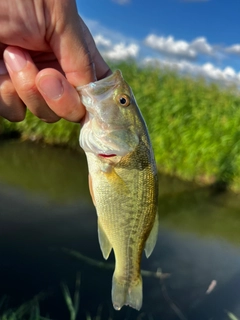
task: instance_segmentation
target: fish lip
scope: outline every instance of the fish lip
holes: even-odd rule
[[[81,93],[81,91],[86,89],[90,89],[94,90],[96,87],[97,86],[101,85],[113,87],[113,88],[117,86],[120,80],[123,80],[122,72],[119,70],[114,70],[116,71],[106,77],[101,79],[81,86],[77,86],[75,87],[77,91]]]
[[[98,156],[105,158],[109,158],[117,156],[116,154],[109,154],[99,153]]]

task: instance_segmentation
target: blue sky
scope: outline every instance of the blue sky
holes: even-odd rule
[[[240,0],[234,0],[108,0],[77,0],[79,13],[83,18],[91,31],[99,49],[106,58],[116,60],[123,60],[132,57],[142,63],[164,66],[188,73],[202,75],[214,80],[240,84]]]

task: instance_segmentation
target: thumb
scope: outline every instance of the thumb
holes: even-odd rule
[[[58,60],[61,67],[68,81],[74,86],[84,85],[97,80],[96,77],[94,63],[92,59],[91,52],[89,51],[83,28],[83,23],[78,14],[76,4],[74,0],[60,1],[54,1],[53,8],[48,7],[48,1],[46,0],[47,11],[48,15],[47,28],[47,37],[49,44]]]

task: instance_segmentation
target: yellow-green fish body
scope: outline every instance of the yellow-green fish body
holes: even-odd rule
[[[123,79],[119,70],[107,78],[85,86],[77,88],[81,95],[83,103],[86,107],[87,112],[80,136],[80,143],[87,156],[89,171],[89,183],[91,195],[97,211],[98,219],[98,233],[100,245],[104,258],[107,259],[113,248],[116,261],[112,287],[112,299],[114,308],[120,310],[123,305],[128,305],[139,310],[142,304],[142,281],[140,271],[141,254],[144,248],[147,257],[151,254],[156,242],[158,229],[157,206],[158,185],[156,165],[147,129],[130,87]]]

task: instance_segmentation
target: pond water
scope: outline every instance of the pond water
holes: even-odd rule
[[[0,142],[0,296],[7,295],[9,299],[9,307],[16,307],[41,292],[46,293],[46,297],[40,302],[41,313],[53,319],[70,319],[60,286],[63,281],[73,294],[77,273],[81,274],[79,319],[86,319],[86,314],[103,319],[119,319],[207,320],[214,319],[218,320],[229,319],[227,311],[240,318],[240,197],[229,192],[218,193],[213,189],[182,182],[176,179],[163,176],[159,179],[160,193],[159,202],[160,226],[157,246],[149,259],[143,258],[142,268],[154,272],[159,268],[170,276],[162,280],[152,277],[143,277],[143,306],[140,313],[125,306],[120,312],[113,310],[111,302],[111,286],[112,270],[98,267],[73,257],[61,249],[66,248],[80,252],[85,256],[104,263],[97,239],[97,227],[95,210],[89,195],[86,160],[83,153],[60,148],[40,145],[32,143],[8,140]],[[115,261],[112,255],[107,263]],[[212,290],[209,294],[209,285]]]

